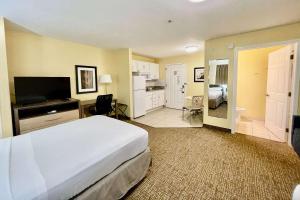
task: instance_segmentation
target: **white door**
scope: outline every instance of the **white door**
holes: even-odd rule
[[[185,94],[186,90],[186,66],[182,64],[175,64],[173,65],[167,65],[166,70],[166,107],[178,109],[182,109],[184,105]]]
[[[286,140],[286,133],[288,114],[288,103],[289,83],[289,79],[291,63],[290,57],[291,53],[291,47],[289,46],[278,50],[269,54],[268,75],[267,86],[266,109],[265,126],[279,138],[282,140]]]

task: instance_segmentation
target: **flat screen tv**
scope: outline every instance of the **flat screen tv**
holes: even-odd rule
[[[15,95],[17,104],[26,104],[37,103],[51,100],[66,99],[71,98],[70,81],[70,77],[14,77]]]

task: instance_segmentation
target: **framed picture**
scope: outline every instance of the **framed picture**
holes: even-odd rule
[[[194,82],[204,82],[204,69],[206,68],[202,67],[197,67],[195,68],[194,69]]]
[[[76,84],[77,94],[92,93],[94,93],[98,91],[98,90],[97,83],[98,85],[97,78],[97,67],[91,66],[89,66],[75,65],[76,80]]]

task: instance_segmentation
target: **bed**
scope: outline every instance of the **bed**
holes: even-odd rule
[[[148,135],[145,130],[130,124],[103,116],[95,116],[74,121],[11,138],[0,139],[0,199],[109,199],[118,199],[124,196],[128,190],[138,183],[147,174],[151,159],[150,152],[148,146]]]
[[[209,90],[209,107],[210,109],[214,109],[218,108],[218,107],[222,102],[223,104],[224,99],[223,98],[223,88],[221,87],[210,87]]]

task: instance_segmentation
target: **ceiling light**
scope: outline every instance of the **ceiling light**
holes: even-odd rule
[[[190,45],[192,46],[187,46],[185,47],[185,51],[188,53],[192,53],[198,51],[200,47],[195,45]]]
[[[207,0],[189,0],[189,1],[194,3],[198,3],[206,1]]]

